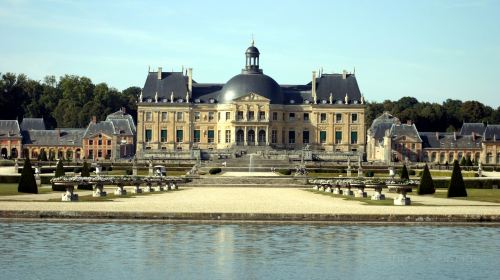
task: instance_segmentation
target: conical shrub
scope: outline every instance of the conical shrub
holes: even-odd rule
[[[409,180],[409,175],[406,165],[405,166],[404,164],[402,169],[400,178],[403,180]]]
[[[90,175],[90,169],[89,164],[85,161],[84,161],[81,172],[81,177],[89,177]]]
[[[25,193],[32,193],[36,194],[38,193],[38,189],[34,175],[30,161],[28,157],[25,160],[18,187],[18,192]]]
[[[448,198],[453,197],[467,197],[467,193],[464,182],[460,167],[458,161],[455,160],[454,163],[452,174],[449,186],[448,187],[448,191],[447,196]]]
[[[427,164],[426,164],[422,173],[422,174],[419,187],[418,186],[417,192],[419,195],[430,194],[434,194],[435,192],[435,188],[432,177],[429,170]]]
[[[55,174],[54,178],[65,176],[64,166],[63,165],[62,160],[59,160],[56,167]],[[52,185],[52,190],[55,191],[64,191],[66,188],[64,186],[60,186],[53,184]]]

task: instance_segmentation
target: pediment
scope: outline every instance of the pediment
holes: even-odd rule
[[[270,99],[267,98],[256,93],[251,92],[247,94],[238,98],[234,99],[233,102],[251,101],[262,102],[270,102]]]

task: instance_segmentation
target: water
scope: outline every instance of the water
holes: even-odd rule
[[[254,155],[252,154],[250,154],[249,157],[249,173],[255,172],[254,171],[254,157],[253,159]]]
[[[157,223],[98,223],[4,222],[0,223],[0,235],[2,242],[0,248],[0,279],[215,279],[476,279],[497,279],[500,272],[500,231],[498,227],[464,226],[404,226],[325,224],[179,224]]]

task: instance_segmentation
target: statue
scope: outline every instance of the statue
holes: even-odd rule
[[[189,103],[189,92],[186,92],[186,103]]]
[[[348,104],[349,100],[347,92],[344,99],[345,99],[345,104]]]
[[[361,98],[360,102],[361,100],[361,104],[364,104],[365,102],[364,96],[362,93]]]
[[[158,92],[156,92],[155,95],[155,103],[158,103]]]
[[[141,93],[140,93],[138,102],[142,102],[143,98],[143,93],[141,89]]]
[[[170,100],[172,104],[174,101],[174,93],[172,90],[171,95],[171,97]]]
[[[329,102],[331,104],[333,104],[333,96],[332,92],[330,93]]]

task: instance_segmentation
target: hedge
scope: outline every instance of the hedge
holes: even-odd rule
[[[213,175],[220,173],[222,170],[221,168],[211,168],[209,171],[210,174]]]
[[[500,188],[500,179],[489,179],[485,180],[475,179],[464,179],[464,181],[466,188],[477,189],[492,189],[493,185],[495,185]],[[444,188],[442,189],[448,188],[448,187],[450,180],[448,179],[433,179],[435,188]]]
[[[277,172],[283,175],[290,175],[292,174],[292,170],[290,169],[278,169]]]

